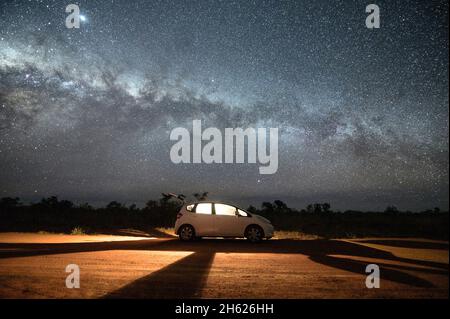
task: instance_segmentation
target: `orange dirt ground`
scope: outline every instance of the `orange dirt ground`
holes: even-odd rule
[[[0,233],[0,298],[448,298],[449,280],[449,242],[415,239],[371,238],[354,240],[270,240],[255,245],[242,240],[207,239],[186,243],[173,238],[160,238],[102,235],[74,235],[15,233]],[[368,290],[365,285],[365,266],[371,263],[379,264],[381,271],[381,288]],[[80,268],[81,288],[68,290],[65,285],[66,274],[65,267],[69,264],[77,264]]]

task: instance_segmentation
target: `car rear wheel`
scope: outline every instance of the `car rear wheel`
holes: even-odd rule
[[[182,225],[179,231],[179,236],[180,240],[185,241],[190,241],[194,239],[195,237],[195,233],[194,228],[190,225]]]
[[[262,228],[256,225],[252,225],[247,228],[245,236],[250,242],[259,242],[262,240],[263,236],[263,232]]]

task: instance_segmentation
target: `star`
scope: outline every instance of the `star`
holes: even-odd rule
[[[128,200],[131,195],[138,203],[164,192],[184,193],[207,191],[218,199],[227,198],[245,206],[276,198],[287,201],[290,206],[301,208],[315,200],[327,200],[336,209],[384,210],[387,204],[416,211],[437,207],[448,209],[448,6],[445,1],[380,4],[380,10],[390,14],[381,17],[381,29],[369,30],[365,27],[365,6],[354,2],[341,2],[331,5],[324,1],[313,3],[292,0],[283,2],[217,1],[200,5],[195,1],[177,4],[149,1],[125,2],[112,6],[105,2],[82,2],[80,20],[86,28],[95,20],[95,28],[68,29],[65,25],[65,10],[49,1],[21,2],[0,13],[0,93],[0,180],[8,195],[34,199],[34,188],[44,195],[72,196],[83,201]],[[193,120],[201,120],[206,128],[279,128],[279,165],[275,175],[262,177],[252,163],[177,165],[170,160],[170,132],[178,127],[191,128]]]

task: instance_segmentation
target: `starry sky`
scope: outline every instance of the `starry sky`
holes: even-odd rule
[[[448,208],[448,1],[334,1],[196,0],[76,1],[84,18],[79,29],[67,29],[65,25],[67,1],[6,1],[0,3],[0,196],[18,196],[27,202],[53,195],[79,202],[101,205],[112,200],[140,204],[165,192],[189,194],[208,190],[211,197],[245,206],[282,198],[289,206],[300,208],[311,202],[328,202],[336,209],[383,210],[388,204],[415,211],[433,207]],[[258,164],[173,164],[170,159],[170,131],[176,127],[191,128],[193,119],[201,119],[204,127],[279,127],[279,168],[275,175],[259,175]],[[367,29],[365,6],[374,2],[380,7],[381,25],[379,29]]]

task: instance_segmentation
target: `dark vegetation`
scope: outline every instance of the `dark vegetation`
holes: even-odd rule
[[[43,198],[40,202],[27,205],[21,204],[19,198],[1,198],[0,203],[0,231],[28,231],[71,232],[75,229],[90,233],[100,232],[128,228],[145,231],[155,227],[173,227],[181,202],[167,195],[158,200],[149,200],[143,208],[139,208],[135,205],[127,206],[115,201],[101,208],[95,208],[87,204],[75,205],[71,202],[66,200],[60,200],[56,197]],[[338,211],[333,211],[328,203],[312,204],[301,210],[289,208],[284,202],[277,200],[273,202],[263,202],[260,209],[250,206],[247,210],[251,213],[259,214],[271,220],[277,230],[290,230],[328,238],[363,237],[418,237],[440,239],[449,239],[449,212],[442,212],[437,208],[430,210],[416,213],[399,211],[393,206],[388,207],[384,212]],[[207,199],[207,193],[193,194],[199,200]]]

